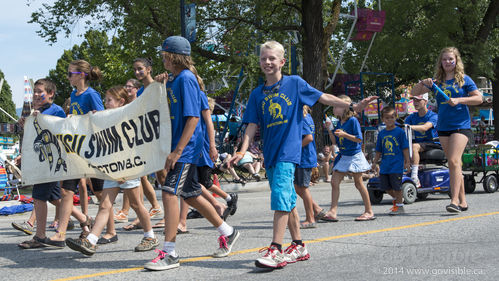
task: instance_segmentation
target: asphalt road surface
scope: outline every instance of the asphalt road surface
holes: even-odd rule
[[[498,260],[499,254],[499,193],[488,194],[480,187],[472,194],[468,194],[469,210],[457,215],[446,213],[445,206],[450,203],[447,194],[430,195],[428,199],[404,206],[407,214],[393,217],[386,215],[392,200],[386,195],[381,205],[373,206],[377,220],[357,223],[353,220],[363,212],[362,200],[353,183],[344,183],[341,187],[339,214],[340,221],[335,223],[320,223],[317,228],[302,230],[302,236],[311,255],[309,260],[291,264],[280,270],[263,270],[255,267],[254,262],[259,256],[259,249],[270,245],[272,234],[272,213],[270,209],[270,195],[266,182],[239,189],[239,211],[227,221],[241,231],[241,235],[228,258],[214,259],[209,256],[217,247],[218,232],[204,219],[187,220],[190,233],[177,236],[177,252],[181,257],[181,266],[177,269],[158,272],[147,272],[141,267],[157,255],[153,252],[134,253],[133,249],[142,237],[141,230],[127,232],[122,230],[123,224],[117,224],[119,243],[99,247],[95,255],[88,257],[67,248],[60,250],[39,249],[35,250],[22,250],[16,244],[31,238],[11,228],[11,221],[21,222],[29,218],[27,214],[0,217],[0,280],[219,280],[477,280],[499,280]],[[313,198],[324,208],[329,208],[331,189],[327,182],[311,187]],[[69,237],[77,237],[80,230],[76,229],[67,233]],[[97,205],[91,205],[89,213],[94,217],[97,211]],[[298,205],[300,216],[304,218],[303,205],[300,199]],[[53,208],[49,208],[49,218],[53,217]],[[290,242],[289,231],[285,238],[286,243]],[[156,231],[162,240],[162,231]]]

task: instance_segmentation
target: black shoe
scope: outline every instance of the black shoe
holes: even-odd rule
[[[106,238],[102,237],[98,239],[97,244],[102,244],[100,245],[105,244],[116,243],[118,241],[118,237],[117,234],[112,237],[108,239],[109,238]]]
[[[261,179],[260,175],[255,173],[255,174],[252,175],[254,179],[258,182],[262,180]]]
[[[231,193],[229,194],[231,197],[231,201],[230,201],[227,203],[229,208],[230,208],[230,214],[231,216],[235,214],[237,210],[238,194],[236,193]]]
[[[202,218],[203,216],[195,209],[191,209],[189,213],[187,215],[187,219],[193,219]]]
[[[47,237],[43,239],[40,239],[40,241],[36,241],[47,247],[55,248],[60,249],[64,248],[65,246],[65,242],[63,241],[59,241],[51,240],[51,239]]]
[[[459,206],[459,207],[461,210],[462,211],[467,211],[468,210],[468,206],[464,207]]]
[[[452,204],[448,205],[447,204],[446,209],[447,211],[453,213],[460,213],[462,211],[460,207],[456,205]]]
[[[77,239],[68,238],[65,242],[66,245],[73,250],[76,251],[83,253],[85,255],[89,256],[93,255],[96,251],[96,246],[91,244],[86,238],[82,239]]]

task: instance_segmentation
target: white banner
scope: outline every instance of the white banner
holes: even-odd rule
[[[147,87],[141,97],[126,106],[82,115],[63,118],[41,114],[27,118],[24,127],[24,135],[22,149],[22,182],[26,185],[70,179],[88,178],[88,177],[119,181],[137,178],[162,169],[171,147],[171,125],[165,85],[155,82]]]

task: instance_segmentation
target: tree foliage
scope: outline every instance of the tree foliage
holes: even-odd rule
[[[11,88],[7,81],[5,79],[4,82],[0,92],[0,107],[12,116],[17,117],[15,105],[13,101],[12,100],[12,93]],[[0,112],[0,122],[11,123],[14,121],[2,112]],[[4,74],[0,69],[0,80],[5,78]]]

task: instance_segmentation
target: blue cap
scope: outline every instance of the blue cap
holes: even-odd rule
[[[161,47],[161,51],[163,51],[173,53],[190,56],[191,51],[191,47],[189,41],[183,37],[179,36],[170,36],[164,40]]]

